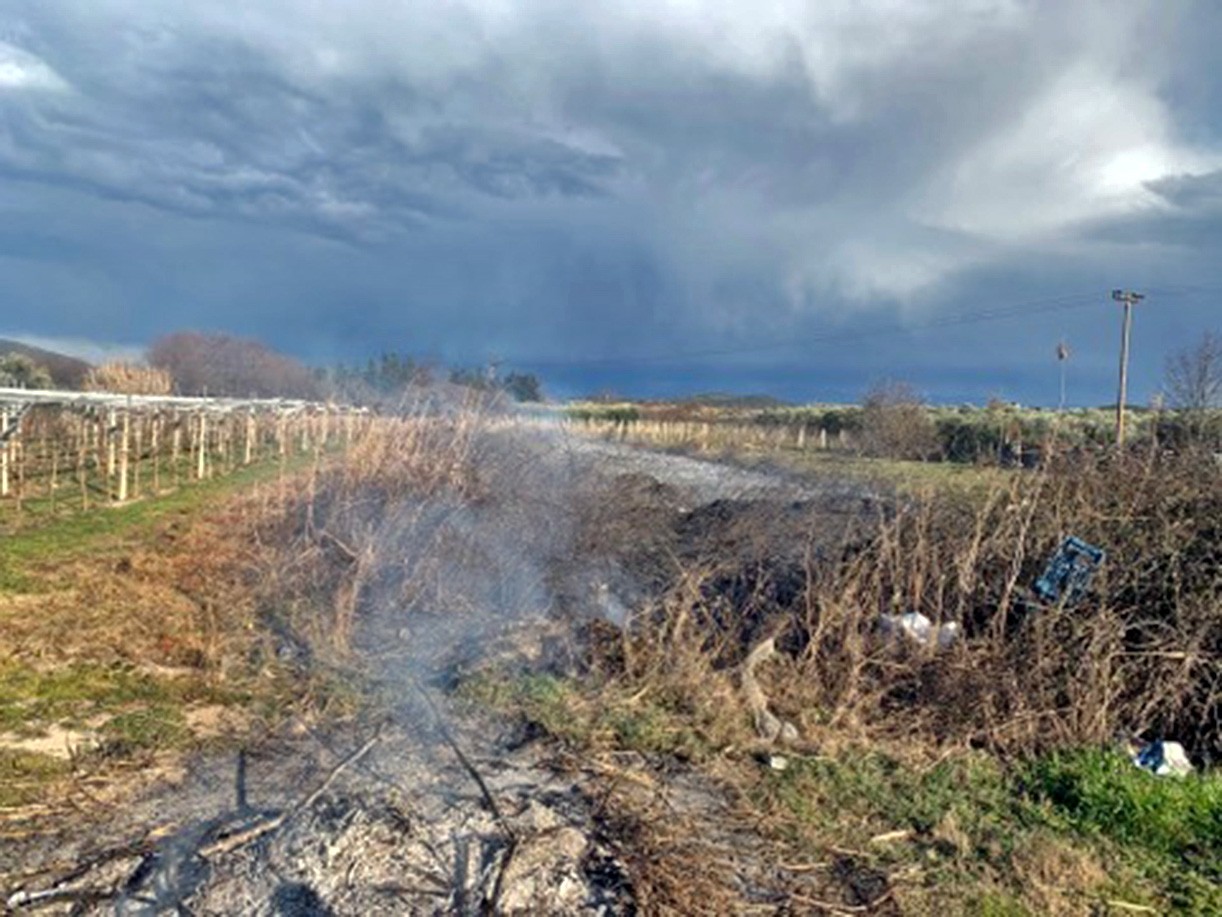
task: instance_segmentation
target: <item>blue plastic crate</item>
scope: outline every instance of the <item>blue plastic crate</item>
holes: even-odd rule
[[[1033,591],[1043,601],[1051,604],[1060,602],[1066,605],[1075,604],[1083,597],[1095,572],[1106,557],[1105,551],[1071,535],[1065,539],[1034,584]]]

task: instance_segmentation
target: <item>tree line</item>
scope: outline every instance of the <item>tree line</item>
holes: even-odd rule
[[[425,386],[444,378],[452,384],[488,391],[500,391],[519,401],[542,401],[542,384],[533,374],[457,368],[442,371],[409,355],[388,351],[363,363],[314,368],[293,357],[276,352],[257,340],[221,333],[182,331],[160,337],[149,346],[144,363],[117,361],[92,367],[70,387],[130,394],[161,394],[246,398],[284,398],[308,400],[334,400],[367,405],[392,398],[411,386]],[[28,354],[11,352],[0,355],[0,387],[35,389],[68,386]]]

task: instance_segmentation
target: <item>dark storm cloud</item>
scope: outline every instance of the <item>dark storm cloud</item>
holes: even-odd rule
[[[267,0],[252,3],[12,0],[0,14],[0,211],[10,230],[0,240],[13,331],[138,341],[182,325],[233,328],[321,360],[399,345],[462,361],[494,354],[543,367],[579,386],[612,368],[624,382],[652,372],[633,358],[671,353],[690,378],[718,365],[747,383],[782,371],[792,391],[820,373],[943,372],[948,379],[978,367],[1028,365],[1045,349],[1046,327],[961,333],[950,347],[884,334],[847,354],[825,346],[809,359],[768,348],[839,328],[896,328],[1013,293],[1013,300],[1160,281],[1189,269],[1198,284],[1222,283],[1202,253],[1221,223],[1217,88],[1208,57],[1219,18],[1208,4],[977,2],[949,6],[929,3],[481,3]],[[1180,324],[1154,334],[1169,345],[1213,318],[1203,300],[1181,303]],[[682,351],[743,348],[733,359],[683,361]]]

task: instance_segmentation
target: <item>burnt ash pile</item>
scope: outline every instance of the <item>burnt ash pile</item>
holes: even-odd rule
[[[665,852],[640,850],[613,808],[606,763],[575,761],[549,742],[486,713],[451,704],[446,691],[470,668],[489,665],[533,671],[571,671],[583,665],[585,624],[622,627],[696,565],[713,570],[707,581],[716,626],[739,629],[742,645],[799,592],[799,579],[826,551],[835,551],[869,503],[849,487],[815,490],[775,478],[696,460],[501,429],[482,434],[471,454],[478,491],[368,504],[359,522],[372,548],[363,561],[352,653],[362,684],[379,698],[379,722],[271,739],[238,758],[201,757],[173,784],[156,787],[111,820],[26,849],[25,878],[8,900],[14,910],[38,905],[72,913],[313,914],[630,914],[639,910],[633,864]],[[650,784],[650,804],[709,822],[694,862],[733,855],[744,899],[782,906],[806,880],[777,872],[760,841],[725,815],[729,804],[717,783],[675,764],[641,759],[615,768],[636,774],[630,785]],[[324,505],[311,522],[327,525]]]

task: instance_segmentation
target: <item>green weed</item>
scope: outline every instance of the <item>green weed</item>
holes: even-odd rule
[[[103,728],[102,754],[130,757],[141,752],[178,747],[190,737],[181,707],[159,704],[120,714],[110,719]]]
[[[8,749],[0,749],[0,808],[18,807],[38,800],[45,785],[71,773],[73,765],[70,761],[42,754]]]
[[[1181,779],[1157,777],[1139,769],[1120,753],[1101,751],[1083,751],[1050,756],[1028,766],[1022,775],[1032,801],[1044,804],[1054,822],[1081,833],[1105,838],[1129,850],[1143,851],[1199,873],[1212,882],[1222,882],[1222,774],[1194,775]]]

